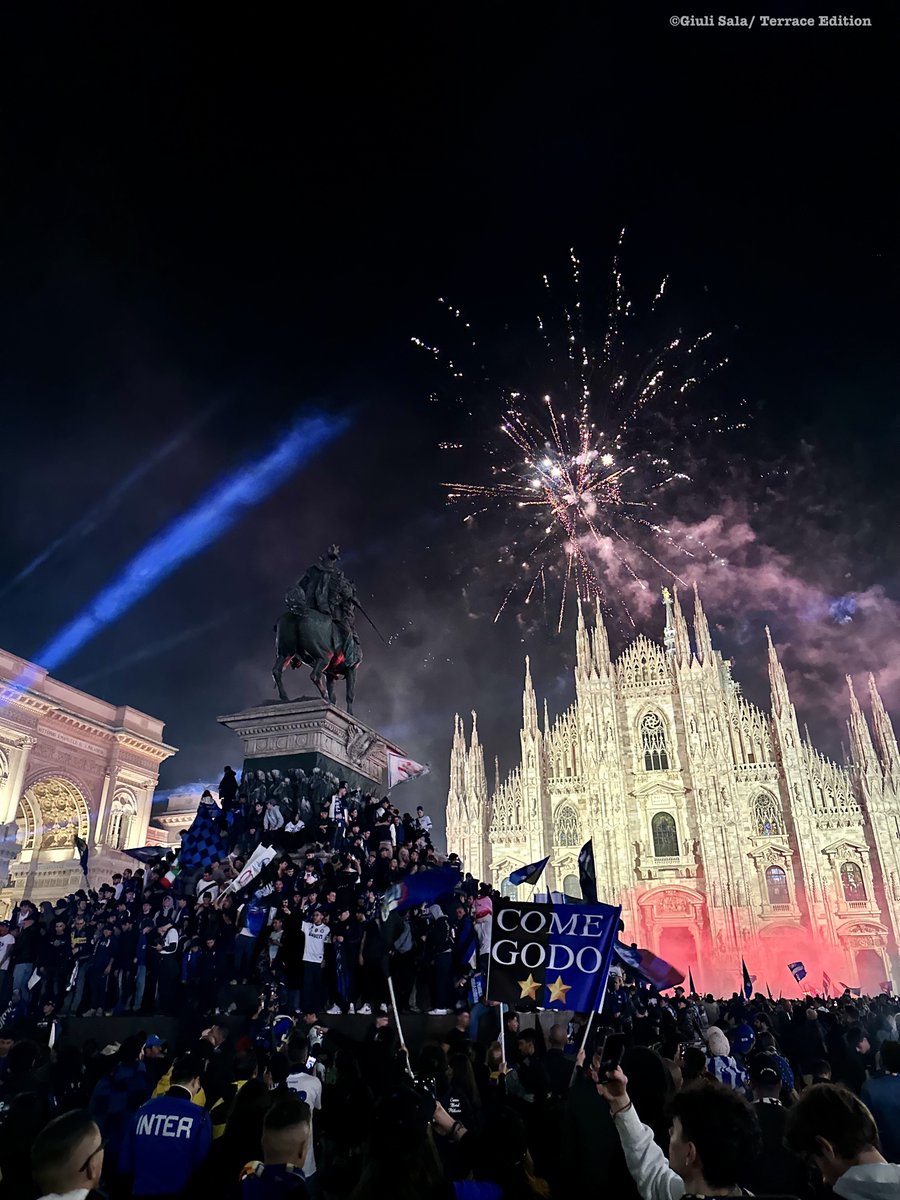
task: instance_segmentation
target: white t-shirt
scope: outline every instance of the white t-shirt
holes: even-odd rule
[[[324,959],[324,948],[326,943],[330,941],[330,930],[324,923],[317,925],[312,922],[303,921],[302,928],[305,938],[303,957],[303,962],[317,963],[321,964]]]
[[[16,940],[12,934],[8,933],[0,937],[0,969],[9,969],[12,950]]]
[[[314,1174],[317,1169],[314,1150],[313,1127],[312,1113],[316,1110],[321,1110],[322,1085],[318,1078],[303,1071],[288,1075],[286,1082],[289,1089],[309,1105],[311,1112],[311,1123],[309,1145],[306,1159],[303,1165],[304,1176],[308,1177]]]
[[[213,902],[216,900],[219,894],[219,886],[215,880],[206,881],[201,878],[196,887],[196,896],[198,900],[208,891]]]

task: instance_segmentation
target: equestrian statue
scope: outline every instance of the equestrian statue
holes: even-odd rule
[[[312,668],[310,678],[323,698],[335,703],[334,681],[343,678],[346,682],[346,709],[352,714],[356,670],[363,656],[355,626],[356,611],[361,609],[354,586],[345,576],[338,563],[340,547],[332,544],[328,549],[287,592],[285,599],[287,610],[279,618],[275,627],[276,651],[272,674],[281,700],[288,703],[282,677],[285,667],[298,668],[302,663]]]

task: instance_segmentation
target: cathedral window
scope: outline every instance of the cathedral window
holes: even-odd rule
[[[581,900],[581,889],[579,880],[577,876],[572,874],[564,876],[563,885],[563,891],[564,895],[572,899],[577,900]]]
[[[756,836],[778,836],[783,833],[781,812],[778,802],[769,793],[760,793],[754,801],[753,816]]]
[[[785,869],[779,866],[770,866],[766,871],[765,876],[768,900],[771,905],[781,905],[790,903],[790,897]]]
[[[679,857],[679,848],[676,823],[672,815],[661,811],[654,816],[651,824],[654,849],[654,855],[659,858],[664,857]]]
[[[866,890],[862,872],[858,864],[851,862],[844,862],[840,869],[841,884],[843,889],[844,899],[849,902],[856,901],[862,901],[866,899]]]
[[[669,757],[665,725],[661,717],[653,712],[649,712],[641,719],[640,726],[641,750],[646,771],[669,770]]]
[[[564,803],[557,811],[555,819],[555,829],[554,836],[556,845],[563,847],[576,847],[580,844],[578,817],[574,808]]]

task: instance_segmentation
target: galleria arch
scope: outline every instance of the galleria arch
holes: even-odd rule
[[[153,794],[162,762],[176,751],[163,741],[163,722],[127,706],[115,706],[58,681],[41,668],[0,649],[0,859],[0,916],[7,912],[16,898],[55,899],[85,885],[75,841],[80,837],[90,848],[91,877],[108,878],[114,870],[133,863],[120,852],[146,843]]]

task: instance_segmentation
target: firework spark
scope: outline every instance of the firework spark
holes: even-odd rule
[[[665,523],[659,500],[671,488],[691,482],[679,461],[706,431],[720,433],[743,425],[705,416],[689,407],[687,393],[728,360],[710,361],[704,355],[711,331],[689,340],[678,333],[644,356],[631,352],[625,328],[636,312],[625,295],[618,258],[614,261],[611,304],[598,350],[587,339],[580,290],[580,264],[573,251],[569,260],[575,301],[563,309],[560,331],[541,315],[536,325],[549,355],[557,393],[537,397],[527,391],[501,391],[499,433],[484,449],[488,468],[482,481],[446,483],[450,503],[467,505],[466,522],[491,512],[501,514],[518,566],[517,577],[507,585],[495,621],[517,596],[527,605],[537,596],[547,604],[548,579],[560,587],[557,627],[562,628],[570,586],[610,602],[600,571],[612,557],[642,587],[651,586],[642,573],[648,568],[657,581],[661,573],[679,582],[678,557],[717,557],[699,540],[674,536]],[[443,302],[471,339],[470,326],[459,309]],[[466,378],[458,362],[444,359],[454,380]],[[663,279],[648,309],[652,314],[662,299],[667,281]],[[442,350],[418,342],[441,362]],[[447,441],[440,448],[459,451],[462,443]],[[631,621],[624,597],[620,604]]]

